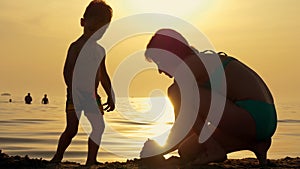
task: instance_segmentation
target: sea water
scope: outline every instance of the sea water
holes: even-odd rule
[[[148,138],[154,138],[161,144],[163,144],[174,121],[173,109],[167,98],[118,98],[117,103],[116,110],[112,112],[105,112],[104,118],[106,126],[98,156],[98,160],[102,162],[111,161],[125,161],[128,159],[138,158],[144,143]],[[49,160],[54,155],[59,137],[66,125],[65,118],[65,97],[49,97],[50,104],[44,105],[38,101],[34,101],[31,105],[24,104],[23,97],[14,97],[12,103],[8,103],[8,97],[0,96],[0,149],[5,153],[12,155],[28,155],[32,158],[41,158]],[[300,102],[283,102],[276,105],[278,116],[278,124],[276,132],[273,138],[273,142],[268,154],[268,158],[283,158],[287,156],[293,157],[300,156],[300,148],[299,144],[300,138]],[[63,160],[74,161],[84,163],[87,155],[87,141],[90,128],[84,114],[80,120],[80,124],[79,131],[66,152]],[[249,151],[242,151],[229,154],[229,158],[238,158],[255,157],[253,153]],[[174,153],[170,155],[176,155],[176,151]]]

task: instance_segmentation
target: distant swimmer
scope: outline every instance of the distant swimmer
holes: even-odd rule
[[[26,97],[25,95],[25,104],[31,104],[32,100],[32,98],[29,92]]]
[[[12,101],[12,99],[9,99],[9,103],[13,102]]]
[[[48,104],[49,102],[48,97],[47,99],[47,94],[45,94],[43,99],[42,100],[42,104]]]

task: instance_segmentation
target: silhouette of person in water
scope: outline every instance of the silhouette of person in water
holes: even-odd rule
[[[174,107],[174,111],[176,119],[165,145],[162,147],[156,145],[155,141],[147,141],[144,146],[141,152],[141,157],[147,157],[147,150],[159,149],[160,154],[155,158],[163,157],[161,156],[177,149],[180,156],[180,163],[206,164],[210,162],[218,162],[227,159],[227,153],[242,150],[249,150],[254,152],[261,165],[266,165],[267,152],[271,144],[271,138],[276,130],[277,120],[276,112],[272,95],[268,88],[259,75],[246,65],[240,61],[223,53],[216,54],[212,51],[199,53],[190,46],[185,38],[179,33],[170,29],[160,29],[152,38],[148,44],[145,54],[147,60],[154,62],[158,67],[159,73],[165,73],[169,78],[174,78],[174,83],[168,88],[168,95]],[[187,65],[196,79],[201,102],[199,104],[199,111],[191,130],[187,132],[185,137],[178,144],[172,145],[172,138],[175,138],[177,133],[180,133],[181,128],[174,128],[176,123],[188,125],[186,121],[180,121],[179,116],[190,113],[183,110],[179,113],[181,105],[184,101],[180,97],[184,94],[177,81],[180,77],[181,73],[175,70],[183,63]],[[217,83],[217,85],[226,85],[226,94],[216,91],[212,91],[211,81],[210,80],[220,80],[213,74],[211,79],[202,61],[199,57],[205,58],[210,57],[217,57],[221,62],[219,66],[223,67],[226,79],[225,84],[221,83]],[[222,116],[218,124],[210,123],[206,125],[206,120],[212,99],[212,92],[219,98],[226,100],[225,105]],[[215,129],[210,137],[203,143],[199,143],[199,137],[202,127]],[[151,49],[159,49],[167,52],[158,52]],[[178,57],[182,62],[180,63],[175,61]]]
[[[83,95],[92,95],[92,97],[96,98],[99,108],[96,109],[100,112],[89,112],[84,110],[84,114],[90,122],[92,129],[92,131],[89,136],[88,143],[88,153],[86,163],[86,165],[92,165],[98,163],[96,159],[103,132],[104,132],[104,122],[103,118],[104,110],[109,112],[115,109],[114,97],[114,92],[112,88],[110,79],[107,73],[105,62],[105,49],[96,42],[101,38],[112,18],[112,11],[111,7],[101,0],[95,0],[90,2],[86,9],[82,19],[81,20],[81,25],[83,28],[83,35],[70,45],[64,67],[64,79],[67,86],[66,116],[67,120],[66,128],[60,137],[56,153],[55,154],[51,161],[55,163],[61,161],[65,151],[70,144],[73,137],[77,134],[80,115],[81,115],[81,111],[75,110],[77,103],[73,104],[74,99],[72,87],[73,81],[73,73],[75,69],[75,65],[78,57],[82,49],[87,42],[94,47],[88,52],[95,57],[104,56],[99,66],[95,81],[95,87],[91,93],[80,93]],[[100,97],[96,92],[100,81],[108,97],[107,102],[103,105],[107,106],[103,109],[101,102]],[[97,37],[94,36],[96,31],[100,29],[105,28],[99,37],[97,31]],[[91,76],[89,73],[84,76]],[[85,55],[82,57],[90,57]],[[85,102],[81,104],[87,103]]]
[[[9,99],[9,103],[12,103],[12,99]]]
[[[49,103],[49,99],[47,98],[47,94],[44,94],[44,96],[41,102],[43,104],[48,104]]]
[[[25,95],[25,99],[24,99],[26,104],[31,104],[32,100],[32,98],[29,92],[26,97]]]

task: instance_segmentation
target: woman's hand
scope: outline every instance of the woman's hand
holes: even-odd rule
[[[162,153],[161,150],[162,152],[162,147],[154,140],[148,139],[144,144],[144,145],[141,152],[140,151],[140,156],[141,158],[145,158],[155,156]]]
[[[159,166],[164,166],[165,159],[161,153],[162,152],[162,148],[156,141],[148,139],[144,144],[144,148],[143,146],[141,153],[140,151],[140,156],[142,160],[142,164],[148,167],[153,168],[159,168]]]

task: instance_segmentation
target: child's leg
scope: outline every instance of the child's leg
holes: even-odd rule
[[[66,116],[67,125],[65,130],[60,137],[56,153],[52,159],[51,162],[60,162],[62,159],[65,151],[70,144],[72,140],[72,138],[76,135],[78,131],[78,127],[79,121],[80,116],[78,117],[74,109],[71,111],[67,111]]]
[[[86,116],[90,123],[92,128],[92,132],[90,134],[88,141],[88,155],[86,163],[86,165],[88,165],[94,164],[98,161],[96,160],[98,151],[101,141],[102,135],[104,131],[105,126],[103,118],[103,115],[99,113],[85,113]]]

